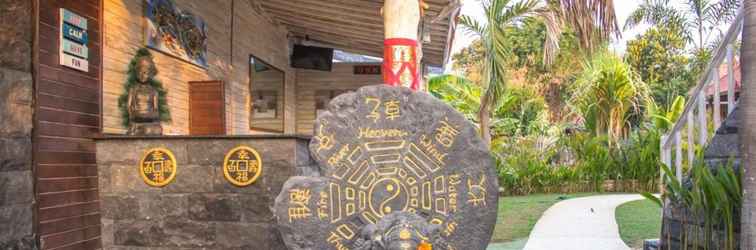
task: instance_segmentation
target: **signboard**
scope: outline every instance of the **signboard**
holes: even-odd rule
[[[87,19],[73,13],[67,10],[63,9],[61,9],[61,19],[62,21],[70,24],[85,30],[87,29],[88,25]]]
[[[67,40],[62,40],[62,44],[61,44],[63,51],[64,52],[82,58],[88,58],[88,48],[77,43]]]
[[[88,31],[87,33],[88,23],[87,19],[68,10],[61,8],[60,11],[60,21],[61,19],[59,30],[60,34],[59,55],[61,65],[84,72],[88,72]]]
[[[353,73],[356,75],[381,75],[381,65],[356,65],[355,64]]]
[[[86,31],[86,30],[77,27],[66,23],[63,23],[62,28],[64,38],[74,41],[81,44],[87,44],[88,40],[88,35]]]
[[[65,53],[61,53],[61,59],[60,57],[61,65],[85,72],[88,72],[88,61]]]

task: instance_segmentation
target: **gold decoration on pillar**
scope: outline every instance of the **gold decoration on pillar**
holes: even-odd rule
[[[232,149],[225,155],[223,169],[225,179],[235,185],[241,187],[247,186],[252,184],[260,177],[262,170],[262,161],[260,156],[256,150],[246,146],[239,146]]]
[[[175,157],[171,151],[165,148],[153,148],[147,151],[146,151],[139,164],[139,171],[141,176],[146,184],[155,187],[162,187],[167,185],[173,181],[177,172],[177,165]]]

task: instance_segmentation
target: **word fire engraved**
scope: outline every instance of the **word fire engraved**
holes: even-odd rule
[[[226,180],[235,185],[241,187],[253,184],[259,177],[262,171],[262,161],[257,151],[249,147],[244,146],[240,146],[230,150],[225,156],[223,168]]]
[[[174,180],[177,170],[177,164],[174,156],[172,152],[165,148],[154,148],[147,151],[142,158],[139,165],[139,172],[145,183],[151,186],[158,187],[162,187],[167,185]]]
[[[440,228],[439,236],[446,238],[443,246],[434,245],[433,249],[474,249],[478,246],[485,246],[490,236],[473,236],[483,238],[477,243],[464,242],[471,237],[459,233],[465,230],[474,230],[468,232],[487,232],[492,229],[494,218],[485,221],[486,217],[495,216],[497,183],[491,167],[490,156],[485,150],[467,145],[475,135],[475,130],[458,113],[442,114],[436,117],[410,112],[406,105],[420,105],[391,95],[371,95],[361,88],[352,101],[360,104],[356,111],[348,115],[355,120],[338,120],[341,114],[334,115],[327,113],[318,119],[311,147],[311,153],[321,166],[322,177],[294,177],[288,181],[276,202],[279,221],[291,226],[297,233],[310,229],[317,231],[324,228],[328,230],[315,235],[323,244],[320,249],[355,249],[354,244],[365,226],[374,224],[393,212],[409,212],[419,214]],[[415,120],[426,122],[427,126],[418,127],[410,125]],[[291,249],[300,249],[292,244],[287,243]],[[370,86],[379,90],[387,87]],[[470,157],[471,161],[467,161],[462,157]]]

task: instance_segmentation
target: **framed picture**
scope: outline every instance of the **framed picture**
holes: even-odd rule
[[[145,13],[144,13],[146,21],[145,32],[146,46],[156,50],[189,62],[204,68],[208,68],[207,57],[207,27],[205,21],[192,13],[177,8],[172,0],[146,0]]]
[[[273,90],[268,90],[264,91],[252,91],[252,97],[251,95],[252,105],[252,111],[251,113],[252,119],[276,119],[278,116],[277,112],[278,108],[278,92]]]

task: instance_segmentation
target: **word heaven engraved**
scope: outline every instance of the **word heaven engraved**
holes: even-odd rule
[[[177,165],[176,160],[172,152],[165,148],[153,148],[146,151],[140,162],[139,167],[140,176],[141,176],[146,184],[155,187],[162,187],[167,185],[173,181],[177,172]]]
[[[472,124],[446,104],[425,93],[413,92],[406,88],[378,85],[364,87],[353,93],[344,94],[331,101],[328,111],[321,114],[316,121],[315,134],[310,143],[310,152],[320,167],[321,177],[292,177],[285,184],[275,203],[275,211],[285,243],[291,249],[373,249],[365,235],[374,235],[378,232],[386,233],[384,240],[393,233],[392,222],[408,230],[407,222],[418,216],[435,230],[416,225],[411,234],[400,234],[396,240],[416,239],[433,244],[433,249],[486,249],[496,220],[496,211],[498,184],[491,156],[477,134]]]
[[[262,161],[260,156],[256,150],[246,146],[240,146],[230,150],[225,156],[223,168],[225,179],[236,186],[244,187],[252,184],[260,177],[262,170]]]

